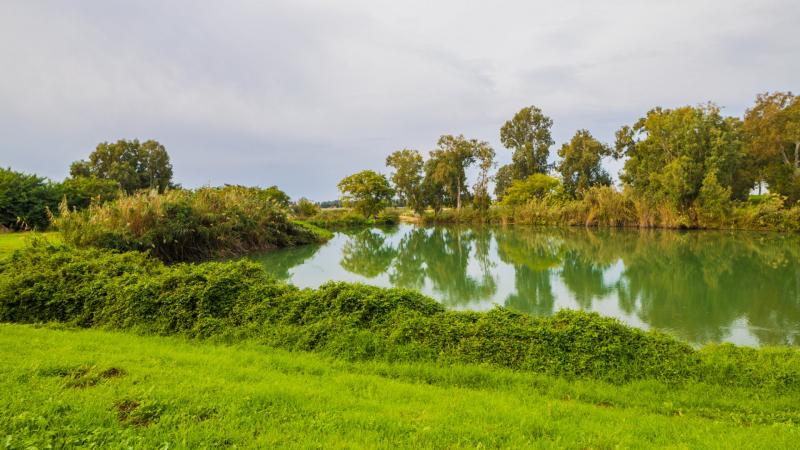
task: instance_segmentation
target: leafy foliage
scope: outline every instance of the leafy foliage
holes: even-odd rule
[[[35,175],[22,173],[0,168],[0,227],[16,230],[33,229],[45,229],[49,226],[48,210],[55,210],[60,200],[61,192],[57,185],[50,182],[44,178]]]
[[[798,365],[787,364],[768,376],[757,371],[750,372],[752,350],[726,347],[709,353],[714,360],[724,359],[726,372],[720,372],[717,365],[706,362],[706,355],[662,333],[641,331],[592,313],[562,311],[549,318],[539,318],[500,308],[484,313],[445,310],[440,304],[416,292],[403,289],[385,289],[345,283],[329,283],[316,290],[302,290],[270,280],[260,266],[246,261],[216,263],[165,265],[140,253],[118,253],[96,249],[77,250],[69,247],[38,244],[0,262],[0,321],[37,322],[55,321],[87,327],[104,327],[162,334],[180,334],[197,337],[224,336],[238,339],[250,337],[284,348],[316,351],[352,360],[433,361],[481,364],[560,375],[595,378],[620,383],[642,378],[676,382],[702,380],[728,385],[757,386],[772,382],[784,389],[799,389]],[[737,377],[726,376],[736,370]]]
[[[417,213],[423,213],[425,206],[425,201],[422,190],[422,185],[423,177],[422,173],[423,167],[423,159],[421,154],[415,150],[404,149],[395,152],[388,156],[386,160],[386,165],[395,169],[391,179],[395,186],[395,190],[403,204]]]
[[[503,201],[503,205],[512,206],[521,205],[526,203],[535,198],[542,198],[546,195],[554,193],[556,189],[560,184],[558,179],[540,173],[536,173],[523,180],[514,180],[506,191]]]
[[[548,168],[548,159],[550,148],[554,143],[550,130],[553,124],[552,119],[547,116],[537,106],[530,106],[522,109],[510,120],[503,125],[500,131],[501,142],[507,148],[513,150],[512,161],[512,179],[525,179],[535,173],[546,173]]]
[[[314,232],[291,222],[283,209],[274,203],[270,192],[261,189],[236,186],[228,186],[221,188],[202,188],[195,191],[177,190],[162,194],[142,193],[122,197],[115,201],[101,205],[93,205],[82,211],[73,211],[63,208],[54,223],[61,231],[66,241],[79,246],[91,246],[121,250],[135,250],[148,252],[167,262],[194,260],[237,255],[252,251],[315,242],[321,239]]]
[[[130,141],[121,139],[114,143],[103,142],[99,144],[89,157],[88,161],[84,160],[74,162],[70,168],[71,177],[87,177],[92,176],[104,179],[109,179],[117,181],[125,192],[130,194],[140,189],[155,189],[159,192],[163,192],[172,185],[173,171],[169,156],[164,146],[154,140],[150,140],[143,142],[136,139]]]
[[[338,187],[342,195],[341,200],[343,205],[352,207],[357,211],[369,217],[374,217],[383,209],[387,206],[394,193],[385,176],[370,170],[365,170],[344,178],[339,182]]]
[[[789,92],[774,92],[757,95],[755,105],[746,111],[743,124],[743,128],[747,139],[747,151],[754,160],[759,179],[766,181],[773,192],[787,197],[792,202],[800,200],[800,98]]]
[[[565,143],[558,151],[558,155],[562,158],[558,166],[558,170],[561,176],[565,191],[571,196],[583,196],[590,187],[597,186],[607,186],[611,184],[611,179],[608,173],[602,168],[601,163],[603,158],[611,155],[611,149],[606,145],[598,141],[586,130],[578,130],[569,143]]]

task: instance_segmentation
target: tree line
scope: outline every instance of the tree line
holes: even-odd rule
[[[352,206],[366,214],[374,214],[394,200],[418,213],[430,208],[436,213],[447,207],[459,210],[469,202],[477,210],[485,212],[494,201],[509,204],[548,194],[567,200],[583,199],[593,187],[612,185],[611,175],[602,167],[603,160],[610,158],[626,160],[619,176],[624,188],[644,204],[668,207],[680,213],[694,207],[723,211],[726,203],[747,200],[752,190],[764,185],[791,205],[800,200],[800,98],[788,91],[759,94],[742,118],[723,115],[719,107],[712,103],[674,108],[655,107],[635,122],[616,131],[614,144],[599,142],[587,129],[580,130],[557,150],[557,162],[549,163],[554,143],[551,132],[553,121],[537,106],[524,107],[500,128],[500,141],[512,154],[512,163],[500,166],[493,174],[495,151],[487,142],[458,135],[442,135],[426,159],[420,151],[412,149],[397,150],[387,157],[386,165],[391,171],[389,178],[374,171],[363,171],[348,177],[339,184],[343,204]],[[470,189],[465,173],[476,164],[478,171],[477,179]],[[493,200],[488,189],[490,179],[495,185]]]

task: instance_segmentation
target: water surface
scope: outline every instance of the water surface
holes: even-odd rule
[[[278,250],[254,257],[276,276],[301,287],[316,287],[329,280],[362,282],[371,285],[415,288],[454,309],[486,310],[497,304],[538,315],[549,315],[563,308],[595,311],[644,329],[655,328],[671,333],[694,344],[729,342],[744,345],[800,344],[800,237],[793,234],[698,231],[687,232],[669,231],[550,229],[527,227],[421,227],[402,225],[392,228],[339,232],[326,244]]]

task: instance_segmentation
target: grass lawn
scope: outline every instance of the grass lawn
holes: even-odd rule
[[[799,394],[727,388],[696,384],[673,386],[644,380],[621,386],[586,380],[568,381],[560,378],[473,366],[442,366],[431,364],[352,363],[312,354],[276,350],[252,343],[226,345],[188,341],[177,337],[152,337],[95,330],[79,330],[0,324],[0,440],[9,448],[49,447],[154,448],[284,447],[297,448],[446,448],[450,447],[641,448],[795,448],[800,439]]]
[[[32,237],[37,236],[45,237],[47,239],[54,242],[60,242],[61,238],[60,233],[56,232],[12,232],[10,233],[0,233],[0,257],[3,257],[9,254],[15,250],[21,248],[27,244]]]

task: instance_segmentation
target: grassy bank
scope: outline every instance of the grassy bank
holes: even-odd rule
[[[86,447],[183,448],[231,447],[252,448],[399,448],[489,447],[606,448],[626,447],[715,448],[793,448],[800,436],[797,392],[774,393],[693,383],[677,387],[647,380],[618,386],[590,380],[566,381],[561,378],[485,367],[420,363],[347,362],[302,352],[287,352],[249,343],[226,346],[184,341],[180,338],[148,337],[91,330],[67,330],[0,324],[0,397],[5,399],[0,418],[6,448]]]
[[[421,221],[425,223],[461,223],[465,224],[482,223],[558,226],[619,227],[682,229],[726,229],[780,231],[800,231],[800,204],[789,204],[785,198],[775,195],[752,196],[750,200],[737,202],[729,201],[712,209],[697,204],[680,210],[666,202],[648,201],[629,192],[620,192],[608,186],[591,189],[582,199],[572,199],[551,195],[535,197],[514,205],[496,203],[487,211],[479,211],[470,206],[457,210],[450,207],[435,214],[431,210],[422,215]]]

